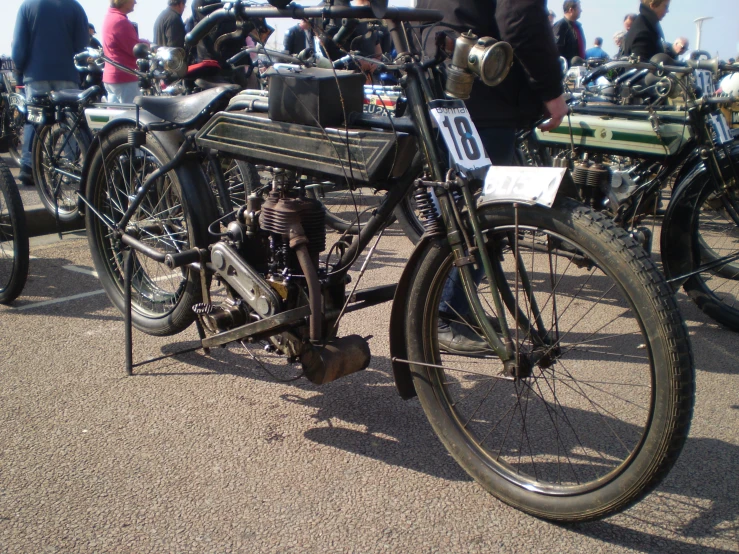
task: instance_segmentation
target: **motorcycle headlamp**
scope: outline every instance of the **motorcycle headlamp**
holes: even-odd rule
[[[480,78],[482,82],[488,86],[496,86],[502,82],[507,76],[513,60],[513,50],[509,43],[497,40],[491,37],[482,37],[471,49],[468,56],[468,69]]]
[[[447,78],[446,91],[449,96],[461,99],[467,99],[470,95],[475,76],[479,77],[483,83],[489,86],[496,86],[505,79],[513,61],[513,52],[511,47],[508,43],[489,37],[479,38],[470,31],[461,35],[456,39],[452,59],[452,63],[447,69]]]
[[[161,69],[173,77],[183,77],[187,71],[187,67],[184,49],[180,48],[164,47],[159,47],[156,51],[155,57]]]

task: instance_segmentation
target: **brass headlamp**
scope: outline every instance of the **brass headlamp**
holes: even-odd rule
[[[474,80],[477,75],[486,86],[496,86],[505,79],[513,61],[513,50],[507,42],[497,40],[491,37],[479,38],[470,31],[459,36],[455,42],[451,65],[447,69],[446,93],[450,96],[463,100],[469,98]]]

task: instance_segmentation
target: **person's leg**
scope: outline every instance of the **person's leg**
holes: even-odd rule
[[[35,135],[35,129],[32,124],[26,123],[24,127],[24,132],[22,149],[21,166],[19,176],[19,181],[26,186],[34,186],[32,171],[32,148]],[[26,97],[26,102],[30,103],[33,98],[50,92],[51,88],[49,81],[34,81],[25,83],[24,89]]]
[[[137,82],[131,82],[129,83],[104,83],[107,93],[107,103],[132,104],[135,97],[140,94]]]

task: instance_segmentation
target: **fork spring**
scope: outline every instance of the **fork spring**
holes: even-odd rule
[[[419,215],[419,219],[428,235],[437,236],[443,234],[443,229],[439,212],[430,191],[428,187],[419,186],[414,195],[417,210]]]

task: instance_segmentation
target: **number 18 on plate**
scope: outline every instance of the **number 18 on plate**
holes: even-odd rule
[[[479,170],[483,170],[490,166],[491,162],[485,151],[479,134],[463,101],[459,100],[435,100],[429,103],[430,113],[439,130],[456,167],[465,173],[477,174]]]

